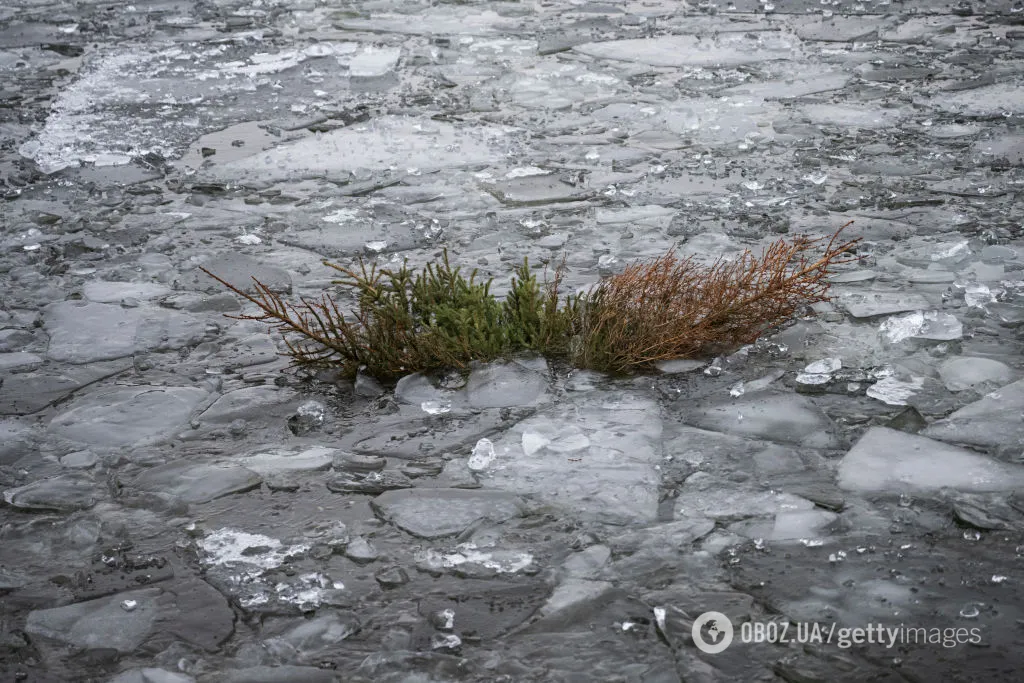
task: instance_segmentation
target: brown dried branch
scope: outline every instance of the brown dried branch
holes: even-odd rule
[[[772,328],[792,317],[802,307],[828,299],[829,284],[826,279],[832,266],[850,261],[839,258],[853,250],[859,239],[836,244],[843,227],[830,238],[821,254],[812,260],[810,256],[825,240],[800,238],[790,243],[782,239],[768,246],[758,259],[747,250],[735,261],[720,259],[708,267],[695,262],[692,256],[681,260],[672,252],[645,264],[634,264],[596,286],[585,298],[577,332],[580,341],[575,362],[579,365],[618,373],[648,367],[657,361],[692,356],[750,343]]]

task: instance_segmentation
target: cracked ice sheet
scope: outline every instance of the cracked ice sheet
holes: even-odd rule
[[[522,21],[504,17],[491,10],[476,12],[470,10],[460,11],[453,9],[436,7],[417,12],[413,22],[408,15],[403,14],[381,13],[368,19],[360,18],[343,19],[336,24],[343,29],[389,32],[411,35],[444,35],[477,36],[515,30],[522,25]]]
[[[285,180],[290,178],[314,176],[321,177],[358,169],[378,170],[397,169],[404,171],[458,167],[499,160],[502,152],[496,143],[506,140],[508,131],[502,128],[485,126],[457,127],[447,123],[411,117],[385,116],[362,125],[354,126],[277,147],[271,150],[212,169],[210,173],[225,180],[242,180],[250,177],[265,181]]]
[[[775,32],[762,32],[753,34],[720,34],[713,38],[681,35],[591,43],[574,47],[573,51],[597,58],[635,62],[653,66],[676,67],[688,66],[711,67],[724,67],[763,63],[772,60],[793,59],[800,52],[800,41],[794,37]]]
[[[629,394],[595,392],[568,404],[556,406],[519,423],[494,442],[498,466],[480,477],[484,486],[525,494],[534,494],[542,500],[580,516],[614,520],[651,521],[656,518],[660,477],[656,467],[661,459],[662,420],[656,402]]]
[[[90,60],[79,79],[62,90],[54,102],[43,130],[22,145],[18,153],[36,162],[43,173],[53,173],[82,163],[109,166],[129,164],[134,157],[155,153],[167,158],[177,158],[196,137],[274,111],[274,102],[288,96],[303,97],[306,87],[299,81],[295,91],[272,91],[270,76],[291,69],[313,58],[337,59],[354,51],[353,43],[318,43],[304,48],[273,52],[257,41],[250,45],[226,44],[194,50],[178,45],[154,45],[149,49],[114,50]],[[337,83],[321,84],[325,89],[341,83]]]

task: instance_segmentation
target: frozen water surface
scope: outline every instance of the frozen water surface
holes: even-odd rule
[[[1022,511],[1024,267],[1021,8],[1019,2],[736,0],[729,2],[316,2],[311,0],[109,3],[32,0],[0,8],[0,655],[0,679],[37,681],[355,683],[403,681],[1016,681],[1020,667]],[[564,294],[669,250],[707,264],[788,236],[827,236],[850,221],[844,235],[861,238],[856,261],[835,271],[833,298],[744,348],[662,362],[644,377],[612,377],[525,355],[383,382],[362,370],[352,382],[328,370],[288,372],[283,343],[265,324],[238,318],[256,310],[199,270],[200,265],[250,295],[258,282],[292,302],[329,291],[351,306],[323,259],[351,268],[419,267],[442,256],[506,292],[510,271],[525,258],[539,276],[564,260]],[[726,613],[735,628],[767,621],[858,627],[980,628],[980,644],[733,643],[719,656],[695,648],[691,625],[706,610]]]

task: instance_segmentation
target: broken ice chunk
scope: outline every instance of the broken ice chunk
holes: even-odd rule
[[[889,405],[907,405],[907,401],[915,394],[923,388],[923,378],[914,378],[909,381],[902,381],[894,377],[886,377],[867,389],[866,395]]]
[[[522,447],[527,456],[531,456],[540,450],[545,448],[553,452],[562,453],[571,453],[589,448],[591,441],[578,427],[571,425],[558,425],[548,420],[528,427],[522,433]]]
[[[940,376],[947,389],[951,391],[960,391],[987,383],[1004,384],[1015,378],[1015,372],[1006,364],[992,359],[969,357],[960,357],[947,360],[939,369]]]
[[[706,361],[686,359],[675,359],[671,360],[660,361],[655,364],[659,371],[666,374],[674,374],[691,372],[695,370],[700,369],[706,365]]]
[[[940,341],[951,341],[961,339],[963,335],[963,327],[959,320],[951,314],[942,312],[932,311],[924,312],[916,311],[905,315],[891,317],[884,321],[880,327],[880,331],[891,343],[898,343],[908,339],[916,339]]]
[[[522,447],[524,452],[527,456],[531,456],[549,443],[550,439],[546,435],[535,429],[524,429],[522,436]]]
[[[967,240],[937,243],[919,238],[911,238],[905,242],[901,248],[894,255],[899,262],[912,267],[920,267],[937,266],[946,269],[950,269],[970,257],[972,253]]]
[[[1020,419],[1024,411],[1024,380],[1018,380],[986,395],[979,400],[967,405],[941,420],[936,421],[922,432],[928,436],[978,446],[1019,448],[1024,441],[1024,420]]]
[[[358,217],[358,213],[352,209],[340,209],[322,217],[322,221],[338,224],[344,224],[356,220]]]
[[[822,535],[824,528],[839,516],[835,513],[820,509],[792,510],[780,510],[776,513],[774,524],[769,537],[772,541],[793,540],[805,538],[812,538]]]
[[[360,54],[353,57],[349,62],[349,75],[354,78],[378,78],[386,75],[395,69],[401,56],[401,48],[378,48],[370,46]]]
[[[397,383],[394,390],[396,400],[401,403],[423,406],[424,403],[433,402],[439,403],[445,400],[442,391],[436,388],[429,378],[421,372],[403,376]]]
[[[305,545],[286,546],[278,539],[228,528],[221,528],[209,534],[197,543],[204,554],[202,562],[209,565],[248,565],[264,569],[277,567],[284,563],[291,556],[300,554],[308,550],[309,546]]]
[[[489,468],[496,458],[496,455],[493,443],[488,438],[481,438],[477,443],[472,452],[467,464],[468,468],[474,472],[481,472]]]
[[[797,375],[795,381],[798,385],[802,385],[807,387],[825,385],[832,379],[832,375],[827,373],[810,373],[804,372]]]
[[[891,292],[864,292],[841,295],[840,300],[852,317],[863,318],[924,309],[930,308],[928,301],[918,294],[906,294]]]
[[[815,361],[807,365],[804,369],[804,373],[817,374],[828,374],[840,369],[842,365],[841,359],[837,358],[826,358],[821,360]]]
[[[964,293],[965,303],[971,307],[983,307],[996,301],[995,297],[988,286],[980,283],[970,283],[966,285]]]
[[[832,357],[815,361],[807,365],[802,372],[798,374],[795,380],[797,384],[807,387],[826,385],[832,378],[832,373],[842,368],[842,363],[840,359]]]
[[[443,400],[441,401],[425,401],[421,403],[421,409],[428,414],[433,415],[442,414],[450,412],[452,405],[450,400]]]
[[[940,261],[964,256],[971,253],[968,240],[944,245],[940,248],[936,249],[930,256],[932,261]]]
[[[561,233],[556,233],[542,238],[537,241],[537,245],[544,248],[556,250],[562,248],[565,244],[568,238],[567,234]]]
[[[529,166],[525,167],[519,167],[511,169],[508,173],[504,176],[509,179],[539,175],[547,175],[551,173],[550,171],[534,166]]]
[[[683,422],[707,430],[778,441],[784,443],[796,443],[811,447],[826,447],[833,442],[835,437],[831,434],[831,421],[812,403],[804,397],[783,392],[768,391],[733,399],[700,401],[684,413]]]
[[[494,364],[475,368],[471,373],[465,388],[466,395],[471,406],[478,409],[508,407],[531,404],[544,396],[547,388],[547,382],[543,376],[526,368],[521,364],[513,362],[502,364]]]

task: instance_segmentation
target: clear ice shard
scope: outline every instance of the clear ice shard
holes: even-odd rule
[[[494,446],[490,439],[482,438],[477,442],[467,463],[469,469],[474,472],[481,472],[486,470],[492,465],[496,458],[496,454]]]
[[[889,405],[907,405],[908,400],[923,388],[923,378],[914,378],[907,382],[891,376],[883,378],[867,389],[866,395]]]
[[[851,292],[839,295],[839,299],[850,315],[856,318],[863,318],[931,308],[929,302],[919,294],[909,294],[889,292]]]
[[[963,335],[963,325],[955,316],[949,313],[933,311],[922,312],[916,311],[908,314],[890,317],[883,322],[880,327],[880,332],[887,341],[894,343],[898,343],[908,339],[914,339],[940,341],[952,341],[961,339]]]

